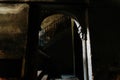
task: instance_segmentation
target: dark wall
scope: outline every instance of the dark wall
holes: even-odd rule
[[[91,0],[90,6],[89,9],[89,16],[90,30],[91,34],[92,50],[92,56],[93,66],[93,70],[95,78],[95,80],[111,80],[110,78],[117,74],[119,71],[118,67],[120,67],[120,50],[119,52],[120,48],[119,46],[120,42],[120,38],[119,34],[120,34],[119,28],[120,24],[119,20],[120,18],[120,6],[117,4],[120,4],[119,1],[115,0],[115,1],[110,0],[100,1]]]

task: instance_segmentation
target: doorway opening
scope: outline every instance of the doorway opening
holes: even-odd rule
[[[48,78],[50,73],[51,77],[55,76],[56,74],[56,78],[74,78],[81,79],[83,75],[82,51],[82,39],[81,41],[82,35],[82,31],[81,33],[82,28],[79,23],[77,19],[69,15],[63,14],[59,13],[61,14],[55,14],[48,16],[41,22],[40,29],[38,35],[38,55],[42,57],[37,60],[38,74],[40,71],[41,70],[44,74],[48,74]]]

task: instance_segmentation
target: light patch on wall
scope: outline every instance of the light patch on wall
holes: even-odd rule
[[[23,23],[27,21],[23,20],[22,16],[23,18],[23,15],[25,19],[26,17],[24,16],[27,16],[22,14],[25,13],[26,14],[24,10],[29,6],[25,4],[0,4],[0,35],[7,34],[13,35],[14,34],[21,34],[22,33],[21,29],[22,31],[24,27],[23,28]]]
[[[23,9],[25,5],[19,4],[7,5],[7,6],[4,4],[0,4],[0,14],[16,14],[20,12],[22,9],[23,11]]]
[[[56,21],[63,16],[65,15],[61,14],[55,14],[53,15],[48,17],[44,19],[42,23],[40,24],[42,25],[41,28],[44,29],[45,28]]]

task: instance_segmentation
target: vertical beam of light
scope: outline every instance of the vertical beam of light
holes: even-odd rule
[[[87,29],[87,43],[86,41],[87,45],[87,53],[88,65],[88,72],[89,80],[93,80],[92,73],[92,65],[91,56],[91,52],[90,39],[90,35],[88,27]]]
[[[79,23],[75,20],[74,21],[76,24],[78,29],[78,33],[81,39],[82,39],[82,43],[83,55],[83,68],[84,80],[93,80],[92,77],[92,66],[91,57],[91,53],[90,40],[90,36],[88,26],[87,29],[87,34],[82,33],[81,28],[82,28]],[[87,37],[87,39],[84,38]]]
[[[90,39],[89,26],[89,21],[88,10],[87,8],[85,14],[86,26],[86,30],[87,32],[85,36],[87,38],[85,44],[86,42],[86,52],[87,50],[86,54],[87,60],[87,64],[88,76],[88,80],[93,80],[92,71],[92,65],[91,56],[91,52]],[[89,0],[88,1],[89,3]]]
[[[83,75],[84,79],[85,80],[92,80],[90,79],[89,78],[89,74],[88,65],[89,67],[88,60],[89,60],[87,56],[88,52],[88,50],[87,52],[88,48],[87,44],[89,45],[91,44],[87,43],[86,39],[85,40],[86,34],[82,33],[82,28],[80,24],[81,23],[77,23],[79,22],[75,20],[74,21],[78,29],[78,33],[80,38],[82,41],[82,46],[83,54],[82,52],[83,58],[83,73],[84,77]],[[89,35],[88,36],[89,38]],[[90,51],[89,50],[89,52],[90,52]]]
[[[87,68],[87,61],[86,52],[87,54],[86,49],[86,42],[83,38],[82,40],[82,44],[83,54],[83,68],[84,80],[87,80],[87,76],[88,78],[87,73],[88,73]]]
[[[90,39],[89,29],[87,27],[87,34],[82,36],[86,36],[87,38],[87,40],[83,39],[82,39],[83,53],[83,66],[84,76],[84,80],[93,80],[92,73],[92,65],[91,56],[91,52]]]
[[[83,36],[82,30],[81,32],[82,28],[81,26],[75,19],[74,22],[75,22],[78,29],[78,32],[79,36],[82,41],[82,48],[83,54],[82,52],[83,57],[82,55],[83,59],[83,73],[84,77],[83,75],[84,79],[84,80],[88,80],[88,72],[87,65],[88,67],[87,63],[88,65],[87,60],[87,55],[86,57],[87,53],[86,40],[83,38],[87,35],[84,34]]]

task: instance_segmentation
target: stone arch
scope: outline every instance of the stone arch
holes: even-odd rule
[[[73,42],[69,43],[72,44],[69,46],[72,46],[68,48],[70,48],[72,53],[69,52],[71,51],[65,51],[67,52],[65,53],[70,53],[70,57],[71,56],[69,60],[68,60],[69,62],[71,58],[73,61],[72,62],[73,64],[73,66],[71,66],[75,69],[73,71],[70,71],[74,73],[72,75],[78,74],[76,75],[80,75],[83,73],[80,73],[79,74],[79,70],[77,74],[76,70],[78,70],[78,66],[80,66],[81,63],[82,65],[82,61],[78,64],[77,62],[77,66],[75,63],[74,65],[74,62],[75,61],[78,59],[78,58],[82,58],[82,52],[82,48],[81,51],[78,51],[78,47],[75,52],[77,54],[71,54],[75,51],[72,50],[74,45],[74,41],[72,41],[73,40],[72,36],[74,37],[74,34],[75,33],[76,37],[77,36],[76,40],[77,38],[77,41],[75,43],[76,46],[78,42],[79,42],[80,45],[81,42],[78,41],[80,40],[80,38],[78,39],[79,36],[77,35],[80,35],[76,33],[78,32],[77,30],[78,26],[77,28],[78,24],[77,26],[76,21],[79,25],[81,27],[78,21],[77,17],[75,17],[75,16],[71,14],[66,12],[65,13],[59,12],[57,12],[55,13],[48,14],[46,17],[45,16],[43,20],[42,18],[41,25],[42,25],[41,30],[45,30],[44,29],[43,25],[44,27],[45,25],[48,26],[49,25],[49,21],[53,20],[52,18],[54,18],[52,16],[56,16],[54,17],[59,16],[60,17],[65,16],[69,17],[70,23],[69,28],[70,26],[71,31],[72,30],[71,25],[74,26],[75,23],[76,25],[76,32],[69,32],[69,35],[71,33],[71,37],[68,38],[72,38],[72,40],[69,40]],[[52,48],[46,50],[46,49],[42,49],[45,50],[47,51],[45,52],[50,53],[48,52],[52,53],[56,53],[57,52],[53,51],[50,50],[54,50],[52,49],[56,47],[52,46]],[[49,56],[51,55],[55,58],[54,54],[48,54],[46,55]],[[59,50],[61,49],[57,49],[59,48],[63,49],[62,47],[55,46],[57,45],[54,46],[58,47],[58,48],[55,49]],[[72,23],[71,20],[72,18],[74,22],[74,24],[70,24]],[[63,56],[62,55],[58,54],[60,58],[61,57]],[[73,58],[76,58],[74,57],[77,56],[76,59],[76,60],[74,59],[75,60],[73,60]],[[63,62],[63,61],[56,60],[59,62]],[[51,17],[51,19],[50,20],[47,18],[50,18]],[[64,61],[65,59],[65,57],[63,57]],[[67,56],[68,54],[64,56],[68,57]],[[61,63],[60,64],[63,66],[63,64]],[[48,21],[46,20],[44,19],[48,19]],[[52,39],[53,41],[56,39]],[[71,63],[67,64],[67,65],[71,65],[69,64]],[[81,70],[82,68],[81,66],[81,68],[79,67]],[[81,49],[81,46],[77,46],[80,47]],[[45,22],[45,23],[42,22],[46,21]],[[44,45],[42,44],[41,44],[42,46]],[[42,32],[45,33],[44,31]],[[59,37],[54,37],[57,38]],[[49,39],[51,38],[46,38]],[[74,68],[76,67],[77,69]],[[82,72],[82,70],[80,71],[81,72]],[[58,45],[60,45],[59,43]],[[76,48],[75,46],[74,48]],[[79,54],[80,52],[81,54]],[[71,69],[70,67],[69,69]],[[62,73],[61,71],[60,73]],[[63,72],[64,74],[64,71]]]

